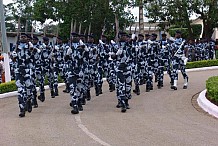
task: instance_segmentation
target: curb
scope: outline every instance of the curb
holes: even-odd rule
[[[206,89],[204,90],[200,93],[198,98],[197,99],[198,105],[205,111],[211,115],[217,118],[218,118],[218,107],[212,103],[205,97],[206,91]]]
[[[12,91],[14,92],[3,93],[5,94],[0,94],[0,99],[9,97],[18,95],[18,92],[16,91]],[[60,83],[59,82],[58,87],[64,86],[66,84],[64,83]],[[44,85],[45,90],[49,89],[49,87],[47,84],[45,87]],[[39,87],[35,88],[38,90],[36,91],[39,91]]]

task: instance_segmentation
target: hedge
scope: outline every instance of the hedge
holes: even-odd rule
[[[196,68],[208,67],[213,66],[218,66],[218,60],[204,60],[202,61],[188,62],[186,66],[187,69]]]
[[[214,76],[207,79],[209,80],[206,81],[206,85],[207,93],[208,97],[212,100],[218,101],[218,76]]]
[[[10,81],[12,82],[2,83],[0,85],[0,94],[10,92],[18,90],[17,89],[15,82],[16,81]],[[63,81],[60,76],[58,78],[58,82],[61,83],[63,83]],[[49,83],[46,77],[45,81],[45,85],[48,85]]]

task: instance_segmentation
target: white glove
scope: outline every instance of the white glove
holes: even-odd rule
[[[111,44],[113,45],[117,44],[112,40],[111,39]]]
[[[169,40],[175,42],[175,39],[172,37],[170,37]]]
[[[134,40],[136,35],[134,34],[133,33],[131,37],[132,39],[133,40]]]
[[[109,52],[109,54],[110,56],[116,53],[112,52]]]
[[[122,49],[118,49],[117,53],[115,54],[117,55],[121,55],[122,53]]]
[[[86,45],[81,41],[83,40],[79,40],[79,44],[82,45]]]
[[[59,50],[59,47],[57,46],[55,46],[55,50]]]
[[[17,53],[14,51],[13,50],[12,55],[13,57],[17,57]]]
[[[183,62],[184,60],[184,65],[186,65],[188,61],[188,57],[187,59],[184,55],[182,58]]]
[[[102,45],[104,45],[104,44],[101,39],[100,41],[99,39],[99,43]]]
[[[149,43],[147,44],[153,44],[154,42],[150,40],[146,41]]]
[[[72,49],[70,48],[68,49],[66,54],[68,55],[72,54]]]
[[[33,48],[33,44],[30,42],[29,43],[29,47],[32,48]]]

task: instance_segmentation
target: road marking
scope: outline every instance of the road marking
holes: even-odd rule
[[[83,125],[81,120],[80,115],[75,115],[76,123],[77,123],[79,128],[88,136],[100,144],[104,146],[111,146],[111,145],[105,142],[92,133],[87,129],[85,125]]]

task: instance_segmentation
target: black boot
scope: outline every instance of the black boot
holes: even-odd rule
[[[91,98],[90,90],[87,91],[87,96],[86,96],[88,101],[92,99]]]
[[[130,109],[128,101],[128,99],[125,100],[126,108],[126,109]]]
[[[76,101],[72,101],[71,104],[73,109],[71,111],[72,114],[78,114],[79,112],[78,106]]]
[[[59,96],[58,89],[59,88],[55,88],[54,94],[55,96]]]
[[[150,86],[148,85],[146,85],[146,92],[150,92]]]
[[[160,81],[158,81],[158,85],[157,83],[158,89],[161,89],[162,85]]]
[[[102,89],[102,85],[99,85],[99,94],[103,94]]]
[[[99,96],[99,87],[97,85],[95,88],[96,96]]]
[[[39,94],[41,95],[37,97],[39,98],[38,99],[42,102],[46,101],[45,100],[45,96],[44,92]]]
[[[117,103],[116,108],[121,108],[122,104],[121,106],[121,102],[122,101],[118,100],[118,105]]]
[[[20,108],[19,118],[20,117],[25,117],[25,109],[24,108]]]
[[[127,106],[126,108],[126,104],[124,100],[121,100],[121,112],[124,112],[122,113],[126,112]]]
[[[66,83],[66,88],[62,91],[65,93],[69,93],[70,91],[69,85],[70,84]]]
[[[133,90],[134,93],[138,95],[140,95],[140,90],[139,85],[136,85],[135,88],[135,90]]]
[[[84,93],[83,96],[81,100],[81,104],[84,105],[86,104],[86,95]]]
[[[29,97],[26,102],[26,111],[30,112],[28,113],[32,112],[32,107],[31,98]]]
[[[79,99],[78,102],[78,109],[79,111],[83,111],[83,107],[81,101],[81,99]]]
[[[36,97],[34,97],[32,101],[32,104],[33,108],[38,108],[38,105]]]
[[[37,94],[36,89],[34,92],[33,90],[33,95],[32,104],[33,108],[37,108],[38,107],[37,98]]]
[[[51,98],[55,98],[55,94],[53,88],[51,91]]]

